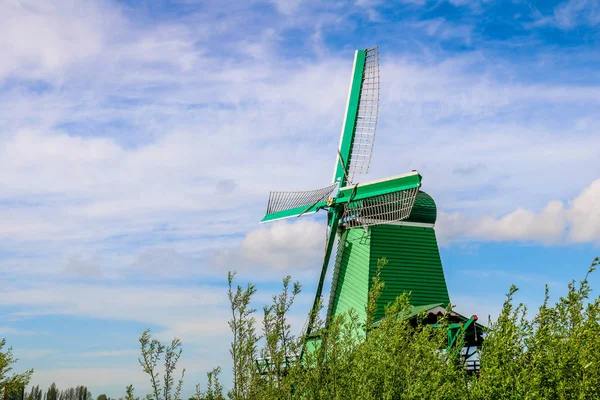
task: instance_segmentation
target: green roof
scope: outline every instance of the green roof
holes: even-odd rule
[[[410,310],[406,316],[403,316],[401,311],[401,317],[408,319],[412,319],[422,313],[427,312],[438,307],[446,308],[443,303],[434,303],[430,304],[418,306],[413,306]],[[463,322],[467,321],[470,317],[464,316],[452,310],[452,315],[459,318]],[[383,318],[380,318],[372,324],[372,327],[377,327],[381,322]],[[475,322],[475,323],[479,329],[483,330],[486,328],[480,324]]]
[[[443,303],[435,303],[433,304],[429,304],[411,307],[409,313],[405,316],[402,315],[402,312],[400,313],[402,317],[407,319],[411,319],[415,317],[424,312],[426,312],[437,307],[445,307]],[[372,327],[377,327],[380,323],[382,321],[383,317],[375,321],[372,325]]]
[[[423,191],[419,191],[415,200],[413,208],[406,222],[412,222],[433,224],[436,222],[437,210],[435,202],[432,197]]]

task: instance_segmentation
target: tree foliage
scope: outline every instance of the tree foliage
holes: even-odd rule
[[[176,385],[174,375],[178,361],[182,353],[181,342],[178,338],[173,339],[170,345],[165,345],[156,339],[152,339],[149,329],[143,332],[139,340],[141,347],[141,356],[138,360],[143,370],[150,378],[153,393],[146,396],[147,400],[180,400],[181,390],[185,373],[184,368]],[[134,389],[131,385],[127,387],[126,400],[134,400]],[[158,365],[161,360],[164,362],[164,370],[161,383],[160,374],[158,370]]]
[[[263,323],[261,335],[256,330],[255,309],[250,306],[257,289],[252,285],[234,287],[234,272],[228,275],[231,319],[229,323],[233,336],[230,352],[233,363],[233,383],[227,397],[234,400],[247,399],[466,399],[480,400],[511,399],[600,399],[600,297],[592,298],[588,277],[600,262],[596,257],[582,282],[569,284],[567,294],[551,305],[548,287],[544,302],[533,316],[528,316],[525,304],[515,304],[514,295],[518,289],[514,286],[510,288],[498,319],[486,328],[485,339],[478,355],[481,367],[479,374],[468,374],[459,351],[448,351],[447,321],[442,317],[439,328],[424,324],[424,315],[418,317],[416,322],[403,318],[411,309],[409,294],[401,296],[386,308],[384,317],[371,329],[376,301],[385,284],[377,273],[373,279],[363,320],[355,310],[333,317],[327,325],[317,317],[314,329],[318,334],[318,341],[292,335],[287,313],[300,291],[300,285],[285,277],[280,294],[273,296],[271,304],[263,308]],[[158,393],[155,366],[163,346],[150,340],[147,330],[141,337],[143,360],[139,361],[151,378],[155,394]],[[221,400],[225,398],[219,375],[221,371],[218,367],[207,374],[207,390],[202,392],[199,385],[191,400]],[[126,400],[136,400],[131,385],[127,391]],[[179,400],[176,396],[166,397],[148,396],[157,400]],[[385,260],[380,260],[378,271],[385,267]],[[456,349],[462,348],[460,335]]]
[[[3,339],[0,342],[0,398],[16,398],[20,398],[20,392],[29,382],[33,373],[33,369],[31,369],[22,373],[12,373],[13,366],[18,360],[14,356],[10,347],[5,350],[7,340]]]
[[[254,388],[253,381],[254,370],[253,365],[257,350],[257,343],[260,338],[256,333],[256,322],[254,314],[257,311],[249,305],[253,296],[256,292],[255,285],[249,284],[244,288],[238,285],[234,290],[233,283],[235,273],[230,272],[228,275],[228,296],[231,307],[231,317],[229,324],[233,337],[231,344],[230,352],[233,362],[233,380],[232,389],[228,394],[231,399],[242,399],[252,397]]]
[[[310,399],[512,399],[600,399],[600,298],[590,298],[589,274],[594,271],[599,262],[596,257],[582,282],[569,284],[567,294],[551,305],[548,287],[544,302],[535,315],[529,318],[525,305],[514,302],[515,286],[510,288],[498,319],[487,328],[485,340],[479,354],[481,369],[479,375],[468,375],[458,351],[445,351],[448,343],[444,319],[441,328],[434,328],[419,321],[416,325],[401,317],[410,311],[410,296],[402,296],[387,307],[384,317],[375,329],[367,329],[373,322],[374,304],[385,284],[375,275],[366,309],[366,320],[360,320],[354,312],[336,316],[327,326],[320,320],[314,330],[319,332],[321,340],[319,345],[303,354],[302,362],[286,364],[291,354],[301,350],[306,338],[294,338],[289,332],[287,313],[300,289],[299,284],[290,289],[290,277],[285,277],[281,294],[273,297],[273,304],[264,308],[263,338],[264,348],[259,352],[250,347],[244,359],[261,356],[272,363],[268,374],[257,374],[256,366],[247,365],[248,371],[235,371],[250,377],[253,390],[243,394],[243,399],[276,399],[287,398]],[[385,260],[380,260],[379,270],[385,267]]]
[[[585,277],[578,285],[574,281],[569,284],[567,295],[559,298],[555,305],[550,305],[549,290],[546,286],[545,300],[534,317],[528,320],[526,307],[522,304],[514,305],[513,296],[517,289],[514,285],[509,291],[498,320],[491,325],[481,351],[481,377],[474,382],[471,392],[473,399],[591,399],[600,397],[600,297],[590,299],[591,288],[588,280],[589,276],[596,268],[600,260],[596,257]]]
[[[25,394],[24,399],[27,400],[93,400],[92,394],[87,387],[82,385],[61,390],[57,387],[56,383],[52,383],[45,393],[38,385],[31,387],[29,392]],[[111,400],[105,396],[107,395],[98,396],[100,400]]]
[[[43,390],[40,389],[39,385],[37,385],[31,387],[30,391],[26,396],[26,400],[42,400],[44,395]]]

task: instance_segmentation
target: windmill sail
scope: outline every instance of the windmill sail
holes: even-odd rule
[[[327,200],[336,187],[336,183],[327,187],[319,189],[306,191],[274,191],[270,193],[266,214],[261,222],[265,222],[270,221],[313,213],[326,204]]]
[[[348,182],[353,183],[355,174],[368,174],[374,142],[377,124],[378,113],[380,81],[379,58],[378,47],[366,50],[364,71],[358,108],[358,112],[352,144],[348,172]]]
[[[328,215],[328,231],[325,246],[325,252],[318,285],[316,290],[315,297],[313,302],[304,336],[305,340],[301,350],[300,357],[301,359],[305,350],[306,340],[310,337],[314,324],[316,318],[319,311],[319,306],[325,278],[328,266],[334,245],[338,229],[340,218],[339,211],[335,208],[329,210]]]
[[[346,247],[346,241],[348,230],[346,230],[338,236],[338,239],[332,280],[332,284],[330,290],[330,296],[327,310],[327,314],[326,321],[329,321],[332,315],[335,300],[338,287],[340,271],[340,265],[341,265]]]
[[[398,222],[408,218],[412,210],[419,187],[408,189],[351,202],[345,204],[344,211],[340,223],[349,228],[361,226],[365,227]]]
[[[356,51],[347,105],[334,172],[334,182],[340,182],[341,186],[352,183],[355,175],[368,172],[374,141],[377,123],[380,85],[379,58],[378,47],[370,49]]]

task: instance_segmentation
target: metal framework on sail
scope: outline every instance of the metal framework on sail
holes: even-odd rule
[[[254,360],[255,364],[256,370],[260,375],[279,375],[286,374],[290,367],[297,362],[300,358],[299,354],[287,354],[281,362],[275,363],[272,359],[268,357],[258,358]]]
[[[366,50],[365,62],[355,129],[349,163],[348,182],[353,182],[354,176],[358,174],[363,174],[368,173],[375,136],[377,123],[380,85],[379,55],[378,47]]]
[[[349,228],[361,226],[365,227],[401,221],[409,217],[415,201],[416,196],[418,192],[418,188],[413,188],[351,202],[346,204],[344,210],[340,223]]]
[[[330,297],[327,310],[327,316],[326,321],[330,320],[333,311],[333,307],[338,284],[339,280],[340,268],[342,260],[346,246],[346,239],[348,231],[345,231],[338,236],[336,254],[334,262],[334,268],[332,280],[332,285],[330,291]]]
[[[319,189],[307,191],[275,191],[270,193],[266,214],[270,214],[293,209],[301,207],[305,207],[309,208],[319,202],[328,199],[338,184],[333,184],[327,187]]]

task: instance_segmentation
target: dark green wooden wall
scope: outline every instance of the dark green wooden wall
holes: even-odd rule
[[[393,301],[404,292],[411,292],[411,305],[417,306],[435,303],[447,304],[450,302],[434,229],[429,227],[422,227],[395,225],[382,225],[370,228],[371,239],[370,243],[370,262],[369,277],[372,278],[376,272],[378,259],[385,257],[389,261],[382,269],[381,276],[385,286],[378,303],[376,318],[383,316],[384,306]]]
[[[382,225],[369,228],[368,233],[362,228],[353,228],[343,233],[342,238],[343,251],[339,251],[334,270],[329,313],[334,315],[342,313],[354,308],[359,315],[364,318],[368,292],[377,269],[377,260],[384,257],[389,261],[382,270],[381,276],[385,286],[378,303],[376,318],[383,316],[385,305],[392,302],[403,293],[411,291],[411,305],[417,306],[435,303],[449,304],[449,297],[434,230],[433,228],[401,225]]]
[[[336,295],[332,298],[333,315],[341,314],[347,311],[351,308],[354,308],[362,320],[366,316],[365,309],[366,300],[368,296],[369,285],[370,254],[370,235],[365,236],[362,228],[358,229],[352,229],[345,232],[340,242],[344,247],[341,252],[338,251],[339,259],[336,260],[336,265],[334,271],[332,290],[332,295]]]

